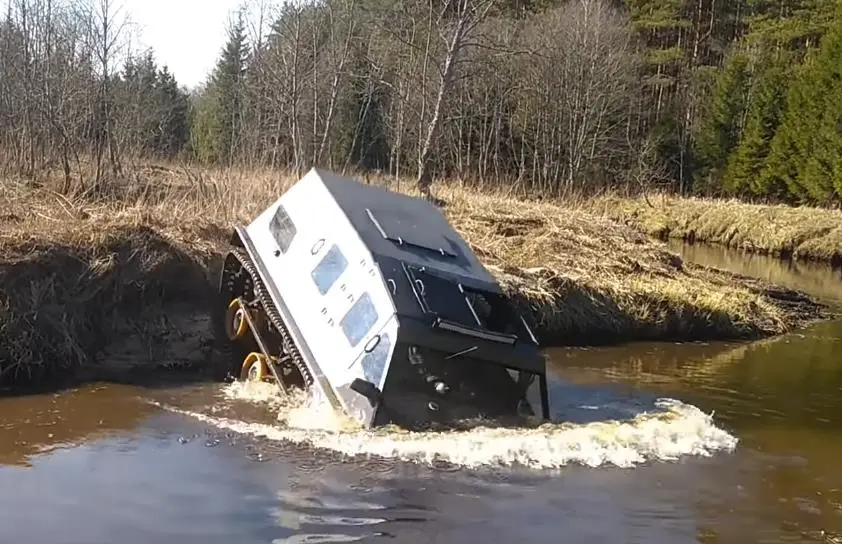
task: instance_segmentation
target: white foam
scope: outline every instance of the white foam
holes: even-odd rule
[[[480,427],[467,431],[431,432],[412,432],[391,428],[367,430],[355,428],[324,405],[311,398],[284,399],[274,395],[269,401],[280,408],[277,426],[219,417],[157,404],[163,408],[224,429],[274,440],[308,444],[352,456],[376,456],[429,464],[444,461],[463,467],[502,466],[519,465],[535,469],[552,469],[575,463],[593,467],[608,465],[629,467],[649,461],[674,461],[685,455],[709,456],[718,451],[733,451],[738,443],[736,438],[713,423],[712,416],[691,405],[672,399],[659,399],[656,403],[658,411],[641,414],[630,420],[597,422],[585,424],[549,423],[531,429],[513,429]],[[263,394],[240,384],[228,387],[225,396],[255,402]]]
[[[277,385],[266,382],[245,382],[235,381],[222,388],[222,396],[231,401],[243,401],[253,404],[264,405],[276,411],[278,415],[278,421],[283,423],[288,427],[336,432],[358,430],[362,428],[355,420],[340,414],[336,413],[325,400],[314,395],[314,390],[304,391],[296,389],[287,395],[280,392]]]
[[[287,403],[286,399],[279,393],[278,385],[267,382],[239,381],[234,381],[221,389],[222,396],[229,400],[237,400],[244,401],[256,404],[267,404],[273,408],[279,408],[284,407]]]

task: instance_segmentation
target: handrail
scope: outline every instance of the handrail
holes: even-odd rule
[[[515,335],[498,333],[489,331],[480,330],[475,328],[462,325],[455,322],[437,317],[432,326],[442,329],[491,341],[510,345],[514,345],[519,338]]]

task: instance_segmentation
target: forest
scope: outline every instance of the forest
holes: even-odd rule
[[[282,4],[252,0],[233,11],[215,69],[198,89],[184,89],[151,50],[135,51],[129,12],[114,0],[10,0],[0,19],[0,176],[35,180],[58,173],[64,190],[94,188],[126,173],[140,161],[174,161],[234,168],[272,168],[300,173],[315,165],[338,171],[369,171],[414,180],[423,191],[444,178],[485,186],[515,186],[523,192],[556,197],[611,191],[630,193],[662,191],[683,195],[734,196],[745,200],[835,206],[842,202],[842,15],[837,0],[319,0]]]

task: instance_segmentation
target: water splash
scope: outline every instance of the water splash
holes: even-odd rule
[[[603,421],[584,424],[546,423],[536,428],[518,429],[479,427],[467,431],[415,432],[395,428],[361,429],[352,421],[335,414],[326,404],[305,395],[285,399],[260,385],[235,383],[222,390],[226,399],[256,403],[268,402],[278,410],[278,425],[249,422],[158,404],[163,408],[233,432],[331,450],[350,456],[379,457],[432,465],[444,462],[467,468],[490,466],[523,466],[534,469],[554,469],[575,463],[593,467],[608,465],[630,467],[649,461],[674,461],[685,455],[708,456],[720,451],[733,451],[738,443],[736,438],[713,423],[712,416],[691,405],[672,399],[659,399],[655,404],[656,410],[640,414],[628,420]]]
[[[337,432],[361,430],[361,425],[355,420],[342,414],[336,413],[325,400],[315,395],[313,391],[293,390],[288,395],[280,394],[277,385],[265,382],[242,382],[236,381],[223,387],[220,395],[230,402],[242,401],[253,404],[266,406],[277,413],[278,422],[292,428]]]
[[[284,408],[289,405],[289,400],[279,393],[278,385],[267,382],[248,382],[234,381],[221,388],[221,396],[230,401],[243,401],[255,404],[267,405],[274,409]],[[295,399],[294,403],[301,402]]]

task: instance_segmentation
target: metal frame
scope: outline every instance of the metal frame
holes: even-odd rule
[[[286,385],[278,374],[272,359],[273,359],[260,332],[258,330],[248,305],[240,295],[234,300],[237,300],[244,317],[247,321],[249,330],[254,338],[260,350],[267,360],[267,365],[272,375],[284,393],[288,395],[288,390]],[[283,355],[283,347],[281,347],[282,352],[278,355]]]

